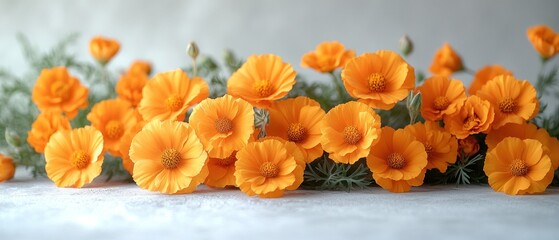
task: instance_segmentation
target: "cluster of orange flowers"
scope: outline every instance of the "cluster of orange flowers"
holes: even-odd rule
[[[42,70],[31,95],[41,112],[29,133],[28,142],[38,152],[45,154],[47,175],[59,187],[82,187],[100,174],[105,152],[121,158],[125,168],[140,188],[171,194],[192,192],[202,183],[215,188],[234,186],[247,194],[263,197],[280,197],[287,190],[297,189],[303,181],[305,166],[325,153],[336,163],[352,164],[364,157],[376,183],[391,192],[404,192],[422,184],[427,170],[434,169],[444,172],[460,155],[468,157],[477,153],[479,146],[473,135],[486,132],[488,151],[484,169],[494,190],[511,194],[543,192],[552,180],[554,171],[559,167],[559,141],[529,122],[540,110],[535,88],[527,81],[516,79],[510,71],[498,65],[484,67],[477,72],[467,94],[463,82],[449,78],[464,67],[459,56],[448,43],[438,51],[429,70],[434,74],[420,86],[416,88],[415,70],[398,53],[382,50],[357,56],[338,42],[324,42],[316,50],[303,56],[301,65],[327,74],[341,68],[341,78],[346,91],[356,100],[341,104],[326,112],[312,99],[302,96],[283,100],[295,84],[296,71],[278,56],[270,54],[252,56],[227,80],[227,95],[213,99],[209,99],[209,87],[201,77],[190,77],[181,70],[159,73],[148,80],[151,70],[149,63],[137,61],[121,77],[116,86],[117,98],[97,102],[86,117],[92,125],[73,130],[69,121],[88,105],[88,89],[64,67]],[[412,124],[402,129],[381,126],[381,118],[373,109],[389,110],[409,95],[410,91],[422,93],[421,113],[426,121]],[[546,59],[559,52],[559,36],[547,27],[536,27],[528,31],[529,40]],[[116,40],[95,37],[90,44],[91,55],[103,65],[107,64],[120,48]],[[254,127],[255,116],[254,107],[269,111],[269,122],[265,127],[265,137],[260,138],[262,129]],[[0,164],[5,164],[4,157],[0,156]],[[189,108],[193,112],[185,119]]]

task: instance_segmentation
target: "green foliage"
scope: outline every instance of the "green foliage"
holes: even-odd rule
[[[323,190],[349,191],[357,189],[362,189],[368,186],[372,183],[372,175],[365,163],[364,158],[352,165],[346,164],[336,163],[332,160],[328,158],[328,154],[326,152],[322,157],[307,165],[304,176],[304,180],[302,187],[306,189]]]
[[[478,154],[470,158],[463,158],[459,159],[456,163],[450,166],[445,174],[445,178],[442,179],[444,183],[454,180],[456,184],[462,184],[481,183],[486,178],[482,170],[479,169],[479,163],[482,167],[485,159],[485,156]]]

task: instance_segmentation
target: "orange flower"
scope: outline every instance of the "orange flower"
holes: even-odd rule
[[[145,121],[138,121],[135,126],[132,127],[128,132],[124,134],[121,140],[119,151],[122,160],[122,164],[125,170],[132,176],[133,172],[134,164],[130,158],[129,152],[132,141],[138,132],[142,130],[146,123]]]
[[[319,103],[307,97],[300,97],[292,99],[287,99],[274,103],[269,110],[270,114],[270,121],[267,127],[267,134],[270,136],[276,136],[289,141],[293,142],[298,146],[305,156],[305,162],[310,163],[323,154],[322,148],[320,144],[321,136],[320,122],[325,115],[324,110],[320,107]]]
[[[481,98],[489,101],[495,110],[495,119],[493,123],[493,129],[496,129],[510,122],[513,123],[522,123],[536,116],[539,110],[539,105],[536,93],[536,89],[526,80],[518,80],[511,76],[500,75],[490,81],[477,92],[477,95]]]
[[[237,160],[236,155],[237,151],[233,151],[230,156],[223,158],[210,158],[207,165],[208,166],[209,174],[204,183],[208,186],[213,187],[219,188],[223,188],[227,186],[232,186],[237,187],[235,175],[235,164]]]
[[[0,182],[3,182],[12,179],[15,173],[15,165],[13,161],[10,157],[0,154]]]
[[[430,72],[435,75],[439,75],[447,77],[451,76],[454,72],[462,70],[463,66],[462,61],[460,57],[448,43],[444,43],[444,45],[436,52],[431,65],[429,69]]]
[[[442,173],[446,172],[448,165],[455,163],[456,161],[458,150],[458,143],[456,138],[449,133],[445,131],[434,122],[426,122],[425,124],[421,123],[406,126],[405,130],[412,134],[417,139],[415,140],[422,142],[427,154],[427,160],[428,162],[426,168],[428,170],[436,168]]]
[[[544,192],[553,179],[553,171],[550,159],[548,155],[544,153],[542,144],[536,140],[530,139],[520,140],[522,139],[511,137],[507,137],[500,142],[495,148],[488,152],[485,162],[484,171],[488,178],[490,186],[496,191],[502,192],[510,195],[539,193]]]
[[[555,33],[551,28],[545,25],[539,25],[528,28],[527,32],[527,36],[529,40],[535,49],[544,59],[548,59],[552,57],[559,52],[559,34]]]
[[[383,127],[381,133],[380,140],[377,144],[373,146],[367,160],[367,164],[371,171],[375,182],[384,189],[393,192],[408,192],[412,186],[419,186],[423,184],[426,170],[425,169],[428,163],[428,155],[423,145],[420,141],[415,140],[414,136],[409,132],[403,129],[395,130],[390,127]]]
[[[224,96],[216,99],[207,99],[202,101],[199,105],[195,107],[190,117],[189,121],[192,127],[196,132],[209,156],[213,158],[226,158],[230,156],[233,151],[238,151],[247,144],[254,130],[254,116],[253,107],[247,102],[241,99],[233,97],[229,95]]]
[[[427,79],[425,82],[419,89],[421,93],[421,113],[424,118],[429,121],[434,121],[441,120],[446,115],[454,114],[460,107],[463,102],[466,98],[465,89],[463,83],[459,80],[451,80],[446,77],[440,76],[435,76]]]
[[[90,183],[96,177],[101,173],[101,167],[104,159],[103,150],[103,138],[102,133],[90,126],[71,130],[61,130],[52,135],[45,148],[46,172],[48,177],[59,187],[76,187],[80,188],[86,184]]]
[[[352,50],[346,50],[343,44],[334,40],[333,42],[324,42],[318,45],[313,52],[309,52],[302,57],[301,66],[306,67],[312,68],[317,71],[325,73],[334,71],[335,69],[343,67],[347,61],[355,56],[355,52]]]
[[[386,50],[381,50],[374,53],[365,53],[348,61],[342,72],[342,79],[347,92],[353,97],[358,99],[374,108],[386,109],[390,109],[398,102],[408,96],[409,91],[413,89],[415,85],[415,75],[413,67],[407,64],[403,58],[394,52]]]
[[[40,114],[32,125],[31,129],[28,133],[27,142],[39,153],[43,153],[46,145],[50,138],[56,131],[61,130],[67,130],[71,129],[70,123],[68,119],[57,112],[48,111]]]
[[[272,197],[279,197],[283,196],[285,190],[296,190],[303,181],[304,170],[305,166],[304,157],[302,153],[294,143],[275,139],[264,139],[260,141],[250,143],[236,154],[238,161],[234,164],[236,169],[234,176],[237,184],[243,192],[250,196],[256,195],[267,198]]]
[[[103,65],[107,63],[116,55],[120,48],[119,42],[114,39],[111,39],[100,36],[95,36],[97,37],[92,38],[89,45],[89,50],[94,59],[98,61]]]
[[[380,116],[373,111],[368,105],[358,102],[353,101],[336,106],[327,113],[321,122],[321,143],[324,150],[329,153],[329,157],[336,162],[341,163],[352,164],[361,158],[366,157],[369,153],[371,146],[375,144],[380,136],[380,127],[381,123]]]
[[[483,132],[485,133],[490,130],[495,118],[494,108],[489,101],[484,100],[477,96],[473,95],[468,97],[464,102],[462,107],[455,113],[444,117],[445,128],[459,139],[463,139],[471,135]]]
[[[201,101],[209,96],[209,87],[202,78],[196,77],[189,79],[187,75],[182,70],[178,69],[177,70],[158,74],[151,80],[147,83],[142,92],[143,97],[139,106],[139,110],[144,120],[148,121],[153,120],[177,120],[182,121],[185,117],[188,108]]]
[[[135,60],[130,66],[128,70],[128,72],[137,72],[145,74],[143,75],[148,75],[151,73],[152,67],[150,62],[142,60]]]
[[[134,107],[138,106],[142,98],[142,91],[144,87],[148,81],[148,76],[143,72],[136,70],[134,71],[130,71],[125,74],[121,76],[120,80],[117,82],[115,90],[119,98],[128,101]]]
[[[296,74],[291,65],[282,61],[281,57],[271,54],[264,55],[252,55],[247,60],[230,78],[227,82],[227,92],[231,95],[245,100],[254,106],[260,108],[267,108],[271,106],[272,102],[286,96],[295,83],[295,78]]]
[[[133,178],[137,185],[144,189],[170,194],[183,193],[190,193],[194,191],[198,185],[204,181],[208,174],[208,169],[206,165],[208,156],[193,129],[186,123],[170,120],[160,121],[154,120],[149,123],[133,138],[129,154],[131,159],[134,163],[133,174]]]
[[[64,112],[69,119],[74,118],[77,114],[79,109],[87,107],[88,103],[88,90],[85,86],[81,85],[78,79],[70,75],[68,71],[65,67],[57,67],[49,69],[43,69],[37,80],[33,89],[32,96],[33,101],[41,111],[47,111]]]
[[[104,138],[105,147],[113,156],[120,156],[119,150],[123,135],[128,131],[136,124],[137,120],[134,109],[130,105],[128,102],[118,99],[111,99],[102,101],[94,105],[87,117],[92,126],[100,130]]]
[[[489,65],[482,68],[477,71],[471,84],[469,90],[469,94],[471,95],[475,95],[487,82],[491,80],[495,77],[501,75],[508,75],[513,76],[513,73],[509,70],[505,68],[500,65]]]
[[[556,170],[559,168],[559,140],[550,136],[546,129],[542,128],[538,128],[535,124],[531,123],[523,123],[521,124],[509,123],[496,130],[490,131],[485,140],[489,151],[496,147],[504,138],[509,137],[514,137],[518,138],[522,140],[527,139],[533,139],[539,141],[543,145],[544,153],[550,156],[553,169]]]
[[[462,158],[468,158],[474,155],[480,150],[480,146],[475,136],[469,136],[463,139],[458,140],[459,148],[459,155],[460,153]]]

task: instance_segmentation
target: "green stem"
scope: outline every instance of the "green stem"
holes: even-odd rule
[[[338,93],[339,99],[341,102],[345,102],[347,99],[347,98],[344,92],[344,87],[342,82],[341,79],[338,78],[334,71],[329,72],[329,74],[330,74],[332,78],[331,78],[333,82],[336,87]]]
[[[197,76],[197,71],[198,73],[197,68],[197,63],[196,58],[193,58],[193,75],[194,77]]]

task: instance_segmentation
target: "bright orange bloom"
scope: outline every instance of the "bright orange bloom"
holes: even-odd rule
[[[310,163],[323,154],[322,148],[320,144],[321,138],[321,127],[320,122],[325,115],[324,110],[320,107],[319,103],[307,97],[300,97],[275,102],[269,110],[270,116],[270,120],[267,126],[267,136],[276,136],[295,143],[305,155],[305,162]]]
[[[327,113],[321,122],[321,143],[324,150],[329,153],[329,158],[339,163],[353,164],[361,158],[366,157],[369,153],[371,146],[375,144],[380,136],[380,129],[381,121],[380,116],[367,105],[359,102],[352,101],[347,103],[336,106]]]
[[[466,98],[465,89],[463,83],[459,80],[451,80],[446,77],[440,76],[433,76],[425,81],[423,85],[418,88],[421,93],[421,113],[424,118],[429,121],[436,121],[441,120],[444,116],[452,114],[456,112]]]
[[[375,182],[384,189],[393,192],[408,192],[412,186],[419,186],[423,184],[426,170],[425,169],[428,163],[428,155],[423,144],[419,141],[415,140],[415,137],[409,132],[403,129],[395,130],[390,127],[383,127],[381,132],[380,141],[372,147],[369,155],[367,158],[367,164],[372,173]]]
[[[146,123],[145,121],[141,121],[139,120],[136,124],[135,126],[134,126],[122,136],[119,151],[122,160],[122,164],[125,170],[132,176],[133,172],[134,164],[130,158],[129,152],[132,141],[138,132],[142,130]]]
[[[97,36],[92,38],[89,45],[89,49],[90,53],[93,57],[103,65],[107,63],[116,55],[120,48],[120,45],[118,41],[114,39],[106,38],[101,36]]]
[[[448,43],[444,43],[444,45],[436,52],[429,70],[433,75],[438,75],[447,77],[451,76],[454,72],[462,70],[463,66],[462,61],[460,57]]]
[[[56,131],[61,130],[70,130],[71,128],[70,122],[67,118],[56,112],[48,111],[40,114],[32,125],[30,130],[28,134],[27,142],[34,148],[37,153],[43,153],[46,145],[50,138]]]
[[[401,56],[394,52],[386,50],[381,50],[374,53],[365,53],[348,61],[341,74],[344,85],[348,93],[353,97],[358,99],[374,108],[385,109],[390,109],[398,102],[407,97],[409,93],[415,86],[415,77],[414,68],[405,61]]]
[[[334,71],[335,69],[343,67],[347,61],[355,56],[355,52],[352,50],[346,50],[343,44],[334,40],[333,42],[324,42],[318,45],[314,51],[306,53],[302,58],[301,63],[301,67],[307,67],[312,68],[317,71],[325,73]]]
[[[85,86],[81,85],[78,79],[70,75],[68,71],[65,67],[57,67],[49,69],[43,69],[37,80],[33,89],[32,96],[33,101],[41,111],[45,111],[64,112],[69,119],[74,118],[77,114],[79,109],[87,107],[88,103],[88,90]]]
[[[230,78],[227,82],[227,92],[231,95],[245,100],[254,106],[260,108],[267,108],[271,106],[272,102],[286,96],[296,82],[295,79],[296,74],[290,64],[283,62],[281,57],[271,54],[264,55],[252,55],[247,60]]]
[[[535,124],[531,123],[523,123],[521,124],[509,123],[496,130],[490,131],[485,140],[489,151],[496,147],[504,138],[509,137],[514,137],[518,138],[522,140],[527,139],[533,139],[539,141],[543,145],[544,153],[550,156],[553,169],[556,170],[559,168],[559,139],[551,137],[545,128],[538,128]]]
[[[487,153],[484,168],[484,172],[488,177],[489,185],[496,191],[505,193],[510,195],[539,193],[544,192],[553,179],[553,170],[549,156],[543,150],[543,145],[536,140],[530,139],[520,140],[522,139],[511,137],[507,137],[500,142],[497,146]]]
[[[235,98],[229,95],[224,96],[216,99],[205,99],[199,105],[195,107],[190,117],[189,122],[207,151],[209,156],[213,158],[226,158],[230,156],[233,151],[238,151],[247,144],[254,130],[254,114],[253,107],[247,102],[239,98]]]
[[[509,70],[505,68],[500,65],[488,65],[478,70],[476,73],[468,91],[470,95],[475,95],[487,82],[491,80],[495,77],[501,75],[508,75],[513,76],[513,73]]]
[[[529,40],[535,49],[543,58],[547,59],[552,57],[559,52],[559,35],[552,29],[548,26],[544,25],[539,25],[528,28],[527,32],[527,36]]]
[[[507,76],[501,75],[488,82],[482,89],[477,92],[477,95],[481,98],[489,101],[495,110],[495,119],[492,128],[496,129],[508,123],[522,123],[536,116],[539,110],[539,103],[537,98],[536,89],[526,80],[518,80],[511,76]]]
[[[15,165],[13,161],[10,157],[0,154],[0,182],[3,182],[12,179],[15,173]]]
[[[471,135],[463,139],[458,140],[459,148],[459,153],[461,157],[468,158],[474,155],[480,150],[480,146],[475,136]]]
[[[100,130],[104,137],[105,149],[115,156],[120,156],[120,145],[122,140],[122,136],[136,124],[137,120],[135,113],[135,111],[128,102],[118,99],[111,99],[102,101],[94,105],[87,117],[92,126]]]
[[[168,120],[162,121],[154,120],[150,122],[133,138],[129,154],[130,158],[134,162],[133,173],[133,178],[139,187],[152,191],[170,194],[190,193],[194,191],[198,185],[202,183],[208,175],[208,169],[206,165],[208,157],[194,130],[186,123],[172,120]]]
[[[130,66],[128,70],[128,72],[137,72],[142,73],[146,75],[149,75],[151,72],[152,68],[151,63],[143,60],[135,60]]]
[[[121,76],[121,77],[117,83],[115,89],[119,99],[127,100],[133,107],[137,107],[142,99],[142,91],[144,87],[148,81],[148,77],[145,73],[138,70],[130,71]]]
[[[294,143],[277,139],[263,139],[263,140],[250,143],[244,148],[237,152],[237,160],[235,164],[236,171],[234,175],[236,179],[237,184],[243,192],[250,196],[257,195],[264,198],[279,197],[283,196],[285,190],[296,190],[303,181],[304,170],[305,166],[304,157],[302,153]]]
[[[186,73],[179,69],[177,70],[158,74],[154,76],[152,80],[148,81],[142,92],[143,97],[139,106],[139,110],[144,120],[148,121],[155,120],[183,120],[188,109],[209,96],[209,87],[202,78],[196,77],[189,79]]]
[[[207,164],[209,172],[209,174],[204,183],[208,186],[213,187],[219,188],[223,188],[227,186],[231,186],[238,187],[236,181],[235,174],[235,164],[237,160],[236,155],[237,151],[233,151],[230,156],[223,158],[210,158]]]
[[[102,133],[90,126],[71,130],[61,130],[52,135],[45,148],[46,172],[48,177],[59,187],[76,187],[80,188],[86,184],[91,183],[95,177],[99,176],[101,172],[101,167],[104,159],[103,150],[103,138]]]
[[[473,95],[468,97],[464,102],[461,108],[455,113],[444,117],[445,127],[448,131],[459,139],[463,139],[471,135],[482,132],[486,133],[490,130],[495,118],[494,108],[489,101],[484,100],[477,96]]]
[[[442,173],[446,172],[448,165],[455,163],[457,158],[458,148],[458,143],[457,139],[440,127],[434,122],[428,122],[424,123],[418,123],[406,126],[405,130],[411,133],[417,140],[424,144],[423,145],[427,154],[427,160],[428,162],[426,168],[428,170],[436,168]]]

